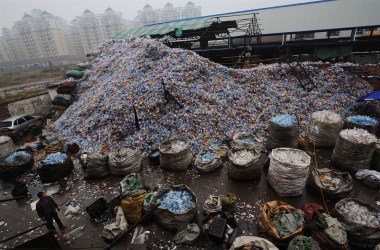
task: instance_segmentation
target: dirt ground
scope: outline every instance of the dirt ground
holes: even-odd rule
[[[233,193],[237,196],[236,209],[234,214],[243,235],[259,235],[257,228],[257,217],[264,203],[271,200],[282,200],[298,208],[305,203],[313,202],[323,204],[320,193],[313,193],[305,188],[302,196],[285,198],[279,197],[268,183],[267,178],[268,167],[267,163],[268,155],[264,153],[262,157],[263,170],[260,180],[255,182],[247,182],[231,181],[228,177],[228,173],[226,165],[215,173],[200,175],[194,167],[182,172],[176,172],[163,170],[158,166],[151,166],[146,158],[140,173],[146,185],[152,189],[164,186],[178,184],[185,184],[196,194],[198,213],[194,220],[199,226],[205,215],[202,208],[205,200],[209,194],[223,195],[229,192]],[[75,170],[68,178],[60,183],[62,187],[62,192],[52,196],[58,204],[63,204],[69,200],[81,206],[82,213],[70,219],[63,217],[64,205],[59,213],[63,222],[67,227],[64,232],[60,231],[58,241],[63,249],[103,249],[108,246],[101,236],[104,224],[111,222],[112,218],[111,214],[104,216],[103,221],[91,221],[84,209],[102,196],[109,201],[118,195],[120,190],[119,183],[122,177],[110,177],[99,180],[83,180],[83,172],[78,160],[75,160]],[[30,203],[38,198],[30,194],[28,198],[17,201],[9,201],[0,203],[0,220],[6,223],[0,227],[0,241],[27,229],[43,223],[31,208]],[[112,249],[190,249],[186,247],[175,246],[172,240],[175,233],[164,229],[153,220],[143,228],[151,232],[148,240],[142,245],[134,245],[130,243],[133,232],[127,235],[116,244]],[[376,201],[380,200],[379,190],[371,190],[360,182],[354,179],[354,192],[353,196],[376,206]],[[47,232],[46,227],[41,227],[31,232],[2,244],[0,248],[13,247]],[[316,149],[316,158],[309,152],[313,156],[312,168],[330,166],[329,161],[331,154],[331,149]],[[31,190],[39,190],[43,188],[35,171],[31,170],[18,179],[28,183]],[[12,182],[0,181],[0,199],[9,198],[13,186]],[[191,249],[221,249],[221,245],[215,248],[208,246],[204,238],[200,237]],[[75,234],[75,238],[66,235],[71,231],[80,226],[85,226],[83,231]],[[329,212],[333,215],[334,201],[326,200]],[[43,154],[35,156],[37,161],[42,158]]]

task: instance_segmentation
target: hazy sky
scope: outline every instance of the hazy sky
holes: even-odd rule
[[[38,9],[45,10],[54,15],[60,16],[69,22],[73,20],[77,16],[81,15],[84,10],[88,9],[97,14],[104,13],[105,8],[110,7],[116,11],[122,12],[124,19],[131,20],[137,16],[137,10],[141,10],[146,4],[150,4],[154,8],[162,8],[168,1],[175,7],[184,7],[189,0],[103,0],[0,0],[0,28],[11,28],[14,22],[19,21],[22,17],[24,13],[28,13],[33,9]],[[202,7],[202,15],[206,15],[237,11],[271,6],[289,4],[301,2],[309,2],[313,0],[192,0],[193,3]]]

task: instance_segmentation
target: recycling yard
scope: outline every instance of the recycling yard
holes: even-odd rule
[[[309,90],[302,87],[289,64],[260,64],[248,69],[232,69],[210,61],[190,51],[170,48],[156,41],[131,36],[123,40],[108,40],[86,64],[82,64],[84,70],[67,73],[68,79],[59,85],[56,98],[52,100],[53,117],[34,142],[14,141],[1,136],[0,195],[0,248],[13,248],[48,233],[45,225],[8,240],[14,236],[43,223],[35,211],[38,191],[46,190],[60,207],[59,216],[66,228],[51,233],[61,249],[243,249],[256,242],[263,249],[294,249],[299,242],[309,242],[311,249],[373,249],[380,244],[380,169],[379,114],[369,112],[366,103],[357,103],[357,99],[372,91],[375,87],[344,69],[357,65],[346,63],[303,62],[302,66],[307,70],[313,83]],[[12,191],[20,182],[26,184],[28,192],[24,199],[5,201],[13,196]],[[247,242],[238,247],[238,236],[255,236],[263,238],[245,238]]]

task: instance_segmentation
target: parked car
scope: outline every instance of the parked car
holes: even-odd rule
[[[22,136],[28,131],[32,128],[41,126],[42,122],[40,116],[32,116],[27,115],[23,116],[13,116],[0,122],[0,135],[17,136]]]

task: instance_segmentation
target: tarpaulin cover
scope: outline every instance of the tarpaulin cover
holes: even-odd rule
[[[166,34],[175,30],[176,30],[176,34],[180,35],[185,30],[195,30],[207,27],[215,20],[212,18],[196,18],[198,19],[184,20],[176,21],[149,25],[142,27],[134,29],[128,29],[118,33],[113,37],[116,39],[122,39],[129,35],[140,36],[157,35],[161,35]]]
[[[350,55],[352,51],[353,47],[351,46],[340,46],[338,47],[319,47],[314,50],[314,54],[315,58],[319,59],[324,60],[336,57],[345,57]]]

